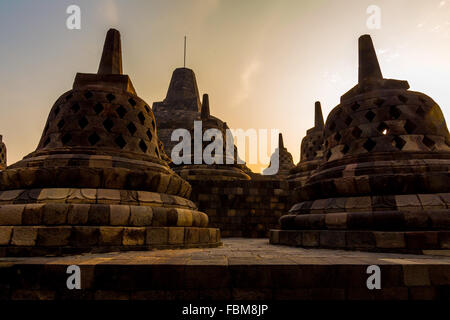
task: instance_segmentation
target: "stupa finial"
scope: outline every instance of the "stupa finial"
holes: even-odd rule
[[[122,74],[122,60],[121,45],[120,32],[115,29],[109,29],[107,33],[106,38],[104,44],[103,51],[98,71],[97,74]]]
[[[283,149],[284,147],[284,145],[282,133],[279,133],[279,138],[278,147],[279,149]]]
[[[323,129],[324,127],[324,122],[322,113],[321,104],[318,100],[316,103],[315,101],[315,128],[318,129]]]
[[[359,83],[367,79],[377,79],[381,80],[383,78],[376,54],[371,37],[372,36],[365,34],[367,35],[362,35],[359,39]]]
[[[202,101],[201,114],[201,119],[204,120],[208,119],[210,116],[209,98],[208,94],[204,94],[203,97]]]

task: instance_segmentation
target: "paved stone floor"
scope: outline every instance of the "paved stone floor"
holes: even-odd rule
[[[298,248],[269,245],[268,239],[252,239],[228,238],[223,240],[223,247],[204,249],[164,250],[91,254],[60,257],[0,258],[0,298],[5,299],[150,299],[154,300],[193,299],[233,300],[252,299],[334,299],[450,299],[450,257],[433,255],[415,255]],[[66,285],[68,265],[78,265],[82,269],[82,290],[68,290]],[[367,270],[368,265],[378,265],[381,269],[381,290],[368,290],[366,283],[368,277]]]

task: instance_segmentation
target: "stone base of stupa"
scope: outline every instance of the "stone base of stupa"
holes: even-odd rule
[[[199,180],[203,181],[208,180],[222,181],[227,180],[227,181],[236,180],[251,180],[250,176],[241,169],[241,168],[230,165],[185,165],[187,166],[174,167],[173,170],[182,178],[189,181],[194,181]]]
[[[284,245],[308,248],[314,248],[350,250],[375,252],[396,253],[422,254],[428,251],[437,251],[450,252],[450,231],[382,231],[360,230],[270,230],[270,243],[277,245]]]
[[[270,236],[270,243],[306,247],[393,252],[418,253],[424,250],[450,250],[450,193],[444,193],[440,194],[419,194],[349,197],[323,199],[302,202],[293,206],[288,214],[280,218],[282,230],[272,230]]]
[[[58,255],[88,252],[100,252],[201,247],[216,247],[220,245],[220,230],[215,228],[207,228],[208,222],[207,215],[196,210],[196,206],[189,200],[176,196],[151,192],[107,189],[85,189],[49,188],[45,189],[11,190],[0,192],[0,256],[25,256]]]

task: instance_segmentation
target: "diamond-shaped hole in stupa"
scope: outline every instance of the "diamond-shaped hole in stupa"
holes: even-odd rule
[[[173,172],[162,158],[159,141],[154,125],[155,119],[147,103],[137,96],[130,78],[122,73],[121,44],[119,31],[112,29],[107,33],[98,74],[77,74],[72,89],[58,99],[50,112],[44,132],[36,150],[0,173],[0,256],[15,256],[38,255],[127,250],[144,250],[158,248],[210,247],[220,245],[219,229],[208,228],[208,215],[198,211],[194,203],[187,199],[191,191],[190,184]]]
[[[450,210],[448,206],[450,195],[450,137],[441,108],[430,98],[422,93],[409,91],[408,82],[383,78],[370,36],[366,35],[359,38],[359,82],[355,87],[341,97],[341,103],[330,112],[323,131],[323,156],[318,166],[297,189],[299,202],[292,207],[288,214],[280,217],[281,230],[271,230],[270,243],[315,248],[333,248],[357,250],[406,252],[423,253],[423,249],[436,250],[447,249],[450,236]],[[353,121],[345,121],[350,116]]]

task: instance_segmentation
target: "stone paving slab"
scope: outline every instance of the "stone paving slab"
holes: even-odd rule
[[[203,299],[214,300],[253,300],[266,299],[289,300],[343,300],[394,299],[399,300],[450,299],[450,256],[420,255],[315,249],[307,249],[270,245],[267,239],[224,238],[223,247],[215,248],[102,253],[59,257],[0,258],[0,299],[88,299],[189,300]],[[66,272],[68,265],[77,265],[81,268],[82,290],[68,290],[66,286],[68,276]],[[368,265],[379,265],[381,270],[381,290],[367,290],[366,280],[370,275],[366,273]]]

